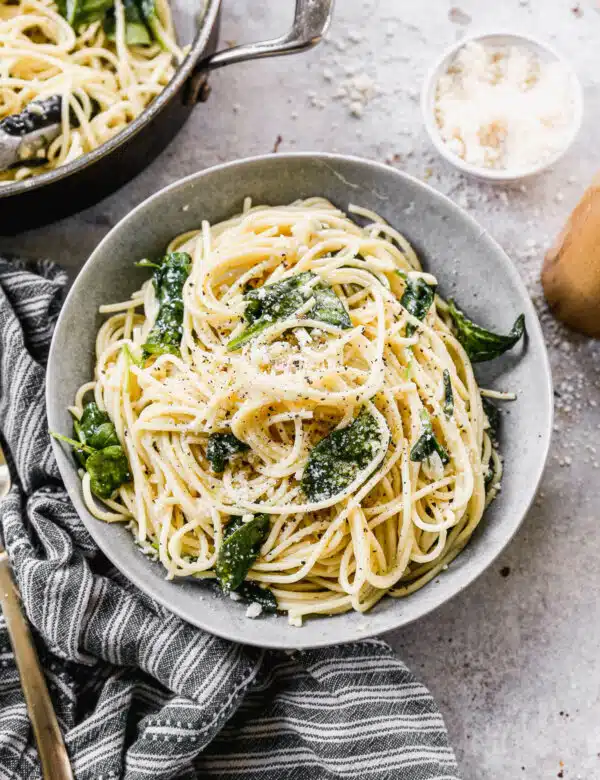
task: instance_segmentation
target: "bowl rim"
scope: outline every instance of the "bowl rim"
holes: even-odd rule
[[[117,134],[103,143],[95,149],[76,158],[67,164],[35,176],[0,186],[0,199],[17,196],[37,190],[75,174],[81,170],[93,165],[101,159],[115,151],[130,140],[152,121],[178,92],[193,72],[205,49],[218,18],[222,0],[204,0],[204,7],[196,17],[198,27],[188,53],[178,65],[172,78],[158,95],[134,120],[130,122]]]
[[[571,62],[561,53],[551,45],[533,35],[503,28],[474,31],[462,37],[444,49],[427,71],[421,90],[420,105],[423,122],[430,140],[440,155],[456,168],[476,178],[492,182],[514,182],[534,176],[550,168],[568,152],[580,131],[583,120],[584,106],[583,86]],[[545,160],[526,168],[514,168],[496,169],[477,166],[467,162],[451,151],[441,138],[434,116],[434,92],[442,70],[451,58],[469,42],[486,40],[490,38],[507,38],[528,48],[545,52],[567,69],[572,86],[573,98],[573,118],[570,132],[563,147]]]
[[[153,580],[123,569],[115,559],[114,549],[99,531],[101,521],[86,516],[79,492],[73,496],[68,488],[72,477],[60,443],[52,437],[51,442],[61,475],[79,517],[97,545],[130,582],[169,611],[187,622],[224,639],[263,648],[288,650],[326,647],[345,642],[357,641],[398,629],[434,612],[467,588],[487,570],[504,550],[520,528],[535,499],[547,462],[551,440],[554,409],[552,377],[549,359],[540,323],[524,283],[511,259],[485,228],[450,198],[414,176],[379,162],[351,155],[307,152],[293,152],[284,154],[267,154],[248,157],[223,163],[198,171],[169,184],[146,199],[125,215],[100,242],[85,263],[75,280],[62,306],[54,331],[48,359],[45,394],[49,429],[57,413],[54,409],[51,388],[57,380],[55,373],[60,364],[60,357],[57,353],[56,336],[71,304],[82,292],[80,288],[85,286],[86,271],[101,259],[104,246],[114,234],[127,228],[128,222],[152,203],[168,196],[172,191],[215,173],[276,160],[284,166],[288,160],[317,161],[330,168],[337,163],[353,163],[393,175],[426,191],[430,197],[448,206],[483,237],[503,260],[502,267],[520,293],[527,319],[529,338],[533,332],[540,350],[548,404],[543,427],[543,440],[539,441],[538,457],[531,482],[530,494],[521,512],[508,520],[506,532],[494,544],[484,548],[473,571],[451,591],[439,589],[433,603],[412,616],[400,615],[392,610],[379,627],[370,628],[367,614],[362,623],[340,632],[336,639],[324,638],[317,632],[295,628],[294,641],[256,641],[244,635],[243,630],[227,630],[205,618],[200,610],[193,620],[177,601],[158,592]],[[336,619],[335,615],[317,617],[310,625],[318,621]],[[131,551],[140,554],[131,540]],[[353,185],[346,181],[349,191]]]

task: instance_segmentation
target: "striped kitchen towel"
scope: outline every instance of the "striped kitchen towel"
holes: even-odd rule
[[[430,694],[382,640],[369,640],[324,650],[278,653],[233,644],[188,625],[142,594],[118,573],[98,550],[73,509],[61,481],[48,439],[44,402],[45,359],[67,278],[64,273],[48,261],[29,266],[20,261],[0,259],[0,436],[16,484],[0,507],[0,539],[8,550],[37,645],[77,780],[235,778],[263,780],[327,780],[337,778],[370,778],[377,780],[457,780],[456,763],[442,718]],[[0,780],[39,779],[41,772],[5,624],[0,616]]]

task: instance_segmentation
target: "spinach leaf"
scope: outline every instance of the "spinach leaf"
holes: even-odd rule
[[[130,45],[149,45],[152,41],[152,37],[145,23],[137,4],[134,0],[124,0],[125,30],[125,35],[126,43]],[[104,18],[103,27],[109,41],[116,41],[116,20],[114,7],[109,10]]]
[[[95,21],[103,19],[106,14],[114,5],[114,0],[61,0],[58,4],[59,12],[68,22],[73,29],[77,29],[83,25],[89,24]]]
[[[129,469],[128,460],[116,434],[116,430],[107,413],[101,410],[94,401],[85,405],[80,421],[76,419],[73,424],[78,441],[59,434],[51,433],[54,438],[64,441],[72,446],[74,456],[78,462],[90,475],[90,486],[93,493],[101,498],[109,498],[120,485],[132,479]]]
[[[218,555],[215,567],[215,572],[222,589],[226,592],[236,590],[244,581],[249,569],[258,556],[260,547],[270,530],[270,520],[268,514],[256,514],[250,522],[243,522],[242,518],[234,518],[225,530],[225,536]]]
[[[265,612],[277,612],[278,606],[276,598],[270,589],[262,587],[253,581],[244,581],[236,588],[235,592],[245,601],[249,603],[259,603]]]
[[[78,446],[75,446],[73,450],[73,454],[75,458],[79,465],[85,468],[85,464],[89,453],[88,454],[85,450]],[[83,441],[79,423],[76,419],[73,423],[74,432],[79,442]]]
[[[435,288],[428,284],[420,277],[413,279],[409,278],[398,270],[398,274],[405,279],[406,286],[400,302],[403,307],[412,315],[420,320],[424,319],[434,300],[435,294]],[[417,328],[411,323],[407,323],[406,328],[406,336],[410,337]]]
[[[100,498],[109,498],[118,487],[132,479],[129,469],[128,461],[121,445],[114,445],[98,450],[89,456],[86,462],[86,469],[90,476],[90,486],[93,493]]]
[[[168,49],[164,31],[159,19],[156,7],[155,0],[124,0],[126,42],[131,45],[148,45],[155,39],[163,49]],[[115,41],[116,25],[114,6],[114,0],[57,0],[59,13],[65,18],[74,29],[98,20],[103,20],[104,30],[109,40]]]
[[[444,369],[443,374],[444,398],[443,411],[448,418],[452,416],[454,408],[454,400],[452,387],[450,373],[448,369]]]
[[[161,267],[160,263],[156,263],[147,258],[144,258],[134,263],[135,267],[144,268],[149,268],[158,269]]]
[[[212,469],[215,473],[222,473],[231,455],[249,450],[249,446],[245,443],[236,438],[233,434],[219,433],[214,433],[209,435],[206,453],[207,460],[209,461]]]
[[[50,432],[51,436],[59,441],[63,441],[68,444],[73,448],[73,453],[78,463],[84,468],[88,457],[96,451],[92,448],[82,444],[81,441],[77,441],[69,437],[54,432]]]
[[[154,324],[143,347],[143,358],[166,353],[179,355],[183,328],[184,305],[183,300],[183,287],[191,268],[191,259],[188,253],[170,253],[164,257],[159,266],[155,270],[153,276],[153,282],[159,306],[159,310]]]
[[[228,522],[223,531],[224,540],[225,539],[246,524],[240,514],[235,516],[231,516]]]
[[[120,444],[115,428],[107,413],[99,409],[95,402],[91,402],[85,405],[80,421],[74,421],[74,429],[80,442],[96,450],[111,446]]]
[[[310,501],[319,502],[330,498],[343,491],[356,477],[360,470],[365,469],[374,459],[381,443],[381,433],[375,417],[364,407],[361,412],[349,426],[334,431],[318,443],[311,451],[303,474],[301,484],[304,492]]]
[[[57,433],[51,432],[52,436],[58,440],[66,442],[72,446],[76,457],[90,475],[90,486],[93,493],[101,498],[109,498],[116,489],[126,482],[131,481],[132,477],[130,473],[127,458],[121,445],[110,445],[101,449],[95,449],[85,444]],[[78,452],[84,458],[83,463],[77,456]]]
[[[446,450],[437,440],[434,433],[429,416],[423,408],[420,413],[422,425],[422,431],[420,437],[410,451],[410,460],[414,462],[421,462],[428,459],[432,455],[437,452],[441,460],[444,465],[448,463],[450,459]]]
[[[524,313],[518,317],[508,335],[496,334],[474,323],[461,311],[457,308],[454,301],[450,298],[448,311],[453,321],[456,336],[472,362],[481,362],[493,359],[501,355],[515,345],[525,333],[525,324]]]
[[[306,286],[316,275],[311,272],[304,272],[277,283],[250,290],[244,296],[247,302],[244,315],[247,325],[246,329],[238,336],[230,341],[227,346],[228,351],[237,350],[272,324],[290,316],[311,298],[315,297],[315,303],[308,315],[311,319],[318,320],[346,329],[352,327],[350,316],[331,287],[320,282],[310,288]]]
[[[168,46],[165,40],[164,30],[160,22],[157,11],[155,0],[134,0],[137,6],[141,17],[148,28],[153,38],[164,50],[168,50]]]
[[[315,304],[308,314],[311,319],[317,320],[346,329],[352,328],[352,324],[349,315],[341,301],[331,287],[323,283],[319,283],[312,288],[315,300]]]
[[[501,419],[501,413],[497,406],[496,406],[486,398],[482,396],[482,403],[483,409],[487,417],[489,424],[490,438],[496,441],[498,437]]]

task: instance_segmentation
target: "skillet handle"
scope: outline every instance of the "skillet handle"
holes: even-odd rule
[[[191,105],[206,100],[209,93],[207,78],[210,71],[232,64],[250,60],[300,52],[311,48],[320,42],[331,22],[334,0],[296,0],[295,14],[291,30],[282,37],[270,40],[236,46],[232,48],[220,51],[200,61],[190,79],[185,103]]]

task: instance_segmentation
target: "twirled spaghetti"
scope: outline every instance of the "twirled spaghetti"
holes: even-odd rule
[[[47,147],[36,152],[40,165],[32,166],[35,158],[0,173],[0,184],[19,180],[63,165],[98,147],[117,134],[142,111],[167,86],[184,54],[176,44],[170,9],[166,0],[158,0],[156,6],[161,32],[162,49],[156,41],[146,45],[130,45],[126,43],[124,0],[114,0],[115,41],[109,40],[101,20],[74,30],[58,11],[57,5],[51,0],[21,0],[15,3],[2,0],[0,4],[0,119],[19,113],[32,101],[56,95],[62,96],[62,126],[60,134]]]
[[[132,478],[102,508],[90,491],[90,474],[83,474],[83,490],[89,510],[101,520],[128,522],[139,543],[161,561],[169,578],[184,576],[212,578],[230,518],[269,515],[268,532],[245,578],[268,587],[295,624],[305,615],[367,610],[386,594],[404,596],[423,586],[451,562],[468,541],[500,483],[501,465],[487,430],[489,425],[469,358],[450,328],[446,303],[437,296],[422,319],[400,303],[407,285],[419,279],[432,286],[436,279],[422,271],[416,255],[404,237],[371,212],[355,207],[350,210],[368,224],[362,228],[324,199],[312,198],[282,207],[250,206],[232,219],[176,237],[166,251],[190,253],[191,267],[183,288],[183,320],[180,350],[140,357],[157,318],[158,304],[151,280],[127,301],[101,307],[109,316],[97,335],[95,379],[81,388],[71,411],[78,420],[91,393],[99,408],[108,412],[128,459]],[[369,462],[335,496],[316,501],[308,499],[302,481],[314,448],[333,431],[345,428],[366,409],[377,432]],[[311,271],[303,305],[275,319],[238,349],[249,289],[259,290]],[[245,445],[217,475],[207,459],[207,441],[215,432],[229,433]],[[316,317],[316,283],[333,292],[351,319],[345,328]],[[414,459],[425,418],[442,454]]]

